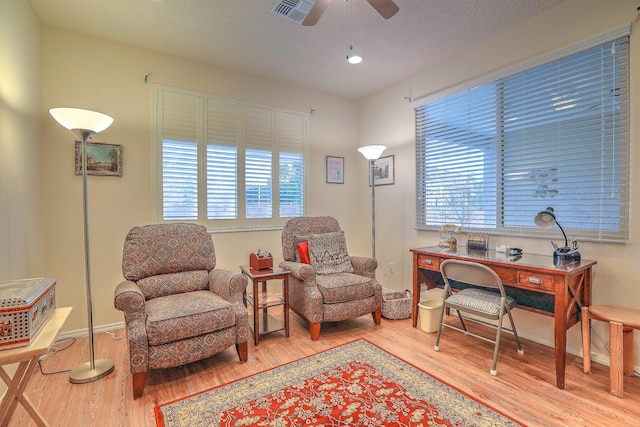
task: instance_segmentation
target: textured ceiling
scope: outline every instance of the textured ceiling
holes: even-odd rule
[[[277,0],[30,0],[42,23],[115,41],[196,60],[233,70],[260,75],[352,98],[360,98],[443,60],[455,52],[472,47],[475,43],[559,4],[564,0],[394,0],[401,10],[393,17],[386,21],[364,0],[334,0],[316,26],[306,27],[270,13]],[[365,61],[358,65],[349,65],[345,58],[350,44],[364,55]]]

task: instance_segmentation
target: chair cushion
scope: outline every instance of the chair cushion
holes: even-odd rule
[[[446,301],[449,304],[467,308],[494,316],[498,316],[501,308],[501,297],[500,293],[484,289],[471,288],[467,288],[450,296]],[[512,308],[515,306],[515,300],[511,297],[507,296],[506,301],[509,307]]]
[[[181,340],[227,328],[235,325],[235,313],[233,305],[218,295],[210,291],[197,291],[165,296],[149,300],[146,304],[147,319],[146,326],[149,345],[153,346]]]
[[[137,283],[143,294],[147,300],[163,296],[200,290],[206,290],[208,287],[208,271],[204,270],[193,271],[152,276],[139,280]]]
[[[346,241],[343,231],[309,235],[309,249],[310,263],[317,274],[322,275],[341,273],[351,273],[354,271],[351,261],[347,252]]]
[[[361,276],[351,273],[337,273],[332,275],[317,276],[317,286],[323,297],[323,302],[327,304],[345,302],[358,300],[369,297],[374,295],[374,285],[373,280],[367,277]]]

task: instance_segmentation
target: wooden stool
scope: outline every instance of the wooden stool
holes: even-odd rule
[[[640,310],[629,308],[604,305],[593,305],[589,307],[582,307],[582,317],[581,321],[583,345],[583,373],[591,373],[590,336],[590,319],[609,322],[610,336],[610,393],[619,397],[623,397],[623,374],[634,376],[634,329],[640,329]]]

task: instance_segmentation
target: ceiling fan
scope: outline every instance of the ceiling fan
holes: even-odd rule
[[[391,0],[367,0],[370,5],[385,19],[389,19],[399,11],[399,7]],[[332,0],[316,0],[312,8],[306,17],[302,22],[302,26],[312,26],[316,24]]]
[[[278,0],[272,10],[273,14],[281,16],[304,26],[311,26],[315,25],[328,7],[332,0]],[[370,5],[385,19],[389,19],[399,11],[399,7],[391,0],[367,0]]]

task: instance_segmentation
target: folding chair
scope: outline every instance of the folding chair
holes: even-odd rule
[[[443,325],[475,337],[495,344],[492,367],[490,372],[494,377],[497,373],[496,368],[502,328],[502,322],[504,314],[508,315],[512,328],[519,354],[524,354],[510,310],[516,306],[515,300],[505,294],[504,288],[500,277],[491,269],[478,263],[453,259],[443,261],[440,267],[445,284],[443,295],[443,308],[434,349],[439,352],[439,344]],[[463,312],[487,319],[498,320],[495,341],[475,334],[468,331],[462,315]],[[447,309],[455,309],[463,329],[444,323],[444,314]],[[449,280],[453,280],[476,286],[473,288],[469,288],[453,293]]]

